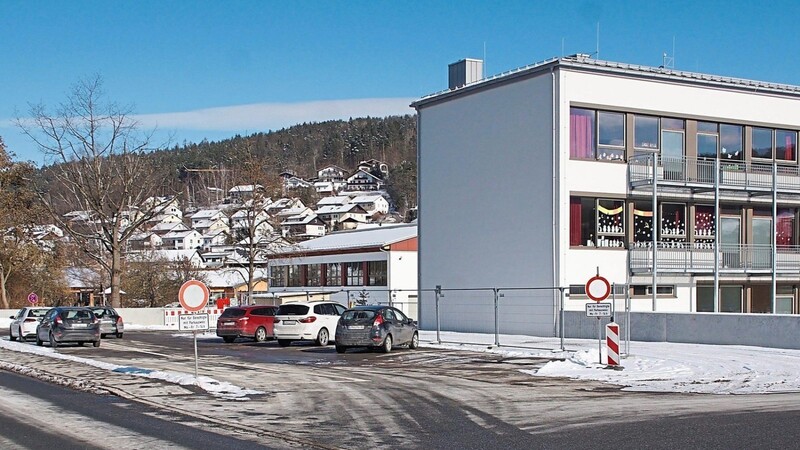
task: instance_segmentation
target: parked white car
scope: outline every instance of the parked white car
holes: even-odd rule
[[[335,334],[339,318],[346,308],[339,303],[328,301],[313,301],[309,302],[293,302],[280,305],[275,315],[274,334],[280,346],[288,346],[293,341],[313,341],[318,345],[325,346],[331,341],[335,341]]]
[[[29,337],[34,337],[36,334],[36,329],[45,313],[52,308],[46,307],[24,307],[18,311],[16,315],[10,317],[12,320],[9,330],[10,340],[14,341],[18,339],[23,341]]]

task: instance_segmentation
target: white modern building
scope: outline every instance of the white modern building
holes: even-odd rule
[[[417,318],[417,224],[401,224],[338,232],[300,243],[272,256],[269,262],[270,272],[270,292],[276,295],[283,293],[305,293],[308,298],[328,298],[346,305],[362,301],[369,303],[391,303],[411,317]]]
[[[542,287],[569,287],[568,309],[582,309],[587,300],[583,286],[597,271],[618,287],[618,295],[629,295],[633,311],[696,312],[798,313],[800,178],[796,145],[800,126],[800,87],[596,60],[584,54],[548,60],[483,80],[470,68],[480,61],[466,60],[451,66],[451,89],[419,99],[412,105],[418,111],[419,197],[419,274],[422,326],[433,326],[433,288]],[[538,311],[529,324],[505,326],[504,332],[551,332],[559,298],[538,299],[519,312]],[[447,317],[450,328],[458,328],[459,313]],[[482,306],[486,316],[490,320],[493,311]]]

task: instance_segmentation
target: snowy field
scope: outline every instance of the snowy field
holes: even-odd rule
[[[619,386],[626,390],[637,391],[724,394],[756,394],[800,391],[800,350],[789,350],[755,347],[643,342],[631,342],[629,356],[622,355],[621,368],[611,369],[606,366],[605,344],[599,349],[597,340],[569,339],[565,341],[565,351],[560,351],[560,339],[523,336],[500,335],[501,346],[494,346],[494,335],[446,332],[441,333],[442,344],[436,344],[436,332],[422,330],[420,343],[423,347],[499,354],[508,357],[550,359],[540,370],[527,372],[532,376],[561,377],[582,380],[593,380]],[[37,347],[28,343],[16,343],[3,338],[0,342],[0,348],[43,355],[148,378],[155,378],[183,385],[196,385],[212,394],[228,398],[243,398],[258,392],[205,377],[195,379],[193,374],[149,370],[148,368],[126,367],[90,359],[61,354],[46,347]],[[126,331],[165,329],[162,327],[143,327],[126,324]],[[9,327],[9,318],[0,319],[0,327]],[[191,333],[175,333],[176,336],[191,338]],[[197,335],[202,338],[217,337],[212,333]]]

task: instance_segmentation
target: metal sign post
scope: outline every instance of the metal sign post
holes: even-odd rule
[[[198,363],[197,332],[199,330],[204,331],[209,329],[209,314],[181,314],[179,317],[179,330],[186,331],[191,330],[193,333],[195,364],[195,378],[197,381],[198,375]]]
[[[602,334],[601,317],[611,317],[612,311],[612,305],[608,303],[596,303],[594,304],[588,303],[585,305],[586,309],[586,313],[587,317],[597,317],[598,339],[598,363],[602,365]]]
[[[198,362],[199,358],[198,357],[197,336],[197,331],[193,330],[194,351],[195,363],[195,369],[194,373],[196,382],[198,379]]]

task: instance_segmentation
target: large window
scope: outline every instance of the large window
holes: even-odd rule
[[[713,206],[703,205],[696,205],[694,215],[694,228],[693,226],[695,247],[702,249],[712,249],[715,240],[716,218]]]
[[[290,287],[297,287],[301,286],[301,267],[297,265],[291,265],[287,267],[288,271],[287,286]]]
[[[595,159],[595,111],[577,108],[570,108],[570,157],[578,159]]]
[[[636,149],[657,150],[659,147],[659,118],[657,117],[638,115],[634,115],[634,146]]]
[[[778,211],[776,225],[776,242],[777,246],[788,246],[796,244],[795,233],[795,224],[796,210],[792,209],[779,209]]]
[[[652,202],[642,201],[638,201],[634,203],[633,218],[633,242],[640,245],[637,246],[649,246],[652,242],[652,223],[653,219]]]
[[[327,263],[327,267],[326,286],[342,286],[342,274],[341,263]]]
[[[387,261],[372,261],[368,263],[368,285],[373,286],[387,286]]]
[[[273,266],[271,269],[271,285],[277,287],[286,287],[287,277],[287,266]]]
[[[686,204],[664,203],[661,207],[661,212],[660,221],[661,225],[660,234],[662,241],[671,242],[684,242],[686,238]]]
[[[772,130],[770,129],[753,127],[752,132],[752,157],[755,158],[772,159]]]
[[[718,154],[718,126],[716,123],[706,122],[698,122],[697,149],[698,157],[708,159],[716,159]]]
[[[317,286],[321,286],[321,282],[322,266],[319,264],[311,264],[307,266],[307,272],[306,285],[315,287]]]
[[[792,131],[782,130],[775,130],[775,159],[782,161],[796,161],[796,155],[797,133]]]
[[[624,160],[625,136],[625,114],[613,112],[598,111],[598,142],[597,159],[602,160]]]
[[[623,200],[586,198],[587,197],[570,197],[570,246],[611,247],[623,247],[625,232],[625,204]]]
[[[359,262],[352,262],[350,263],[345,263],[346,277],[346,286],[360,286],[364,285],[363,263]]]
[[[720,142],[721,146],[720,153],[720,160],[729,160],[740,161],[744,159],[744,154],[743,150],[744,146],[743,141],[743,127],[738,125],[721,124],[719,128]]]

